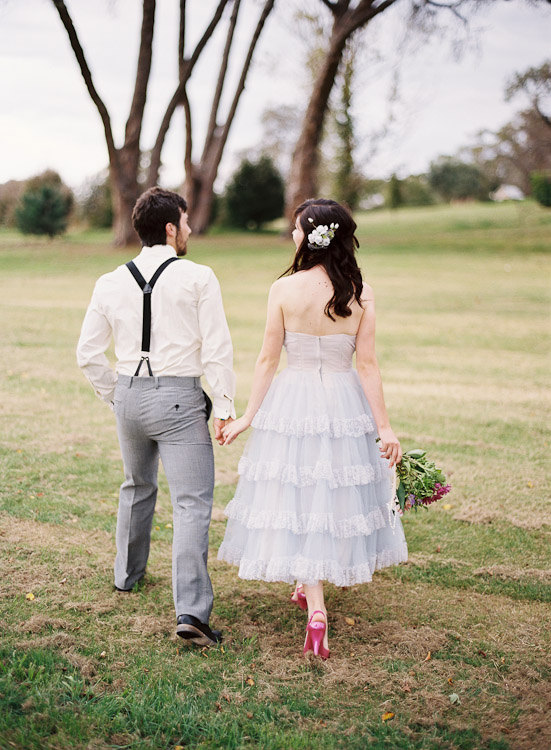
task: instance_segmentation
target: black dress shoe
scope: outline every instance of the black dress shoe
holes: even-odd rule
[[[222,635],[220,631],[216,630],[211,630],[208,624],[203,623],[192,615],[188,615],[184,614],[177,617],[177,626],[176,631],[177,635],[200,646],[212,646],[222,641]]]
[[[126,589],[120,588],[115,585],[114,584],[114,589],[116,592],[125,593],[131,593],[135,591],[135,589],[136,585],[141,583],[143,579],[144,576],[143,576],[137,580],[130,588]]]

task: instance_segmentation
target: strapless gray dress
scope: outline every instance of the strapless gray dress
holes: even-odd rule
[[[327,580],[338,586],[347,586],[370,581],[374,571],[407,560],[407,547],[400,518],[390,515],[387,504],[391,496],[392,474],[375,441],[377,436],[371,411],[352,361],[355,348],[355,336],[344,334],[318,336],[286,331],[284,342],[289,364],[274,380],[252,422],[253,430],[238,466],[239,480],[235,495],[226,508],[228,523],[218,558],[239,566],[239,578],[312,584]]]

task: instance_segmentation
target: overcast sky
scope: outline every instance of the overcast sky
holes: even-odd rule
[[[472,22],[468,44],[459,60],[452,53],[453,32],[433,34],[429,39],[412,38],[404,24],[404,13],[411,0],[401,0],[372,23],[365,35],[354,93],[354,113],[360,147],[357,152],[364,172],[371,177],[422,172],[439,154],[450,154],[471,141],[478,130],[499,128],[526,104],[521,98],[506,104],[502,92],[512,73],[541,63],[550,56],[551,4],[541,0],[533,7],[522,0],[488,0]],[[108,164],[101,120],[86,91],[63,28],[50,0],[0,0],[0,184],[10,179],[24,179],[49,167],[56,170],[74,188]],[[262,136],[261,113],[268,107],[304,104],[307,79],[303,70],[304,56],[295,24],[288,19],[298,0],[279,0],[257,50],[255,62],[233,126],[221,171],[223,180],[237,164],[237,154],[257,146]],[[117,143],[121,143],[133,86],[141,20],[139,0],[66,0],[94,77],[94,81],[109,110]],[[158,0],[153,64],[142,141],[144,148],[151,147],[161,118],[176,83],[177,0]],[[190,92],[194,114],[195,142],[199,150],[208,110],[208,93],[212,88],[212,75],[220,54],[222,27],[207,49],[193,75]],[[183,179],[183,116],[176,114],[163,151],[162,185],[174,187]],[[189,0],[189,43],[196,39],[216,4],[214,0]],[[248,0],[243,24],[238,28],[237,43],[243,57],[251,20],[258,14],[259,0]],[[392,110],[395,119],[389,135],[370,156],[370,135],[379,131]],[[389,95],[394,75],[398,75],[400,99],[390,110]],[[324,13],[320,1],[313,4]]]

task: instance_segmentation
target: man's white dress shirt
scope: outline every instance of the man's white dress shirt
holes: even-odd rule
[[[219,283],[212,269],[185,259],[180,259],[163,270],[154,287],[151,300],[151,338],[149,358],[154,376],[205,376],[212,393],[214,417],[222,419],[234,416],[235,376],[233,372],[233,349],[223,306]],[[77,348],[77,361],[99,397],[108,403],[113,401],[117,374],[134,375],[141,357],[143,293],[127,267],[123,265],[98,279],[83,324]],[[158,245],[144,248],[133,261],[147,282],[163,262],[177,253],[170,245]],[[116,373],[110,366],[105,353],[110,344],[111,336],[115,339]],[[146,364],[140,369],[140,376],[148,376]]]

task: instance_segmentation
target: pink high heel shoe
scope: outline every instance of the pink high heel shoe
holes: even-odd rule
[[[313,621],[314,614],[321,614],[326,617],[321,610],[314,611],[309,619],[306,629],[306,638],[303,651],[303,656],[312,651],[315,656],[319,656],[324,660],[328,659],[330,655],[330,651],[323,646],[323,640],[326,629],[326,621]]]
[[[299,606],[301,610],[307,611],[307,603],[306,596],[301,589],[303,588],[302,584],[297,584],[296,588],[294,593],[291,597],[291,601]],[[294,594],[297,594],[297,599],[293,599]]]

